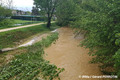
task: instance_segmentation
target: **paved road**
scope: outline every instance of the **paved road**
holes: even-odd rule
[[[29,27],[38,25],[45,24],[44,22],[41,23],[33,24],[22,26],[10,28],[2,29],[0,29],[0,32],[4,32],[17,29]]]

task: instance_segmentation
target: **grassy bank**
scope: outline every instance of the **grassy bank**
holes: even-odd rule
[[[52,24],[51,29],[51,30],[45,27],[45,24],[42,25],[32,26],[33,27],[18,29],[19,30],[14,30],[6,32],[4,32],[0,33],[0,49],[10,47],[12,47],[16,45],[22,40],[27,38],[38,33],[44,33],[55,29],[56,28],[58,27],[54,24]]]
[[[51,64],[49,64],[49,61],[44,60],[43,56],[44,54],[44,48],[48,47],[49,46],[58,39],[58,33],[52,33],[51,35],[44,39],[43,39],[39,42],[31,46],[26,48],[27,50],[26,52],[19,55],[16,55],[14,59],[6,65],[1,68],[0,71],[1,71],[0,74],[0,80],[27,80],[53,80],[53,78],[59,78],[59,73],[61,73],[64,69],[57,68],[55,65]]]
[[[16,25],[13,25],[14,28],[15,26],[28,25],[30,24],[40,23],[44,21],[30,21],[30,20],[18,20],[18,19],[12,19],[14,21],[14,24],[16,24]],[[18,24],[18,25],[17,25]]]
[[[12,19],[7,19],[6,22],[5,20],[3,24],[0,24],[0,29],[3,29],[8,28],[21,26],[26,25],[38,23],[41,23],[43,21],[34,21],[24,20]],[[8,26],[8,24],[9,24],[9,25]]]
[[[34,21],[23,20],[13,19],[11,19],[15,21],[13,22],[16,24],[26,23],[28,22],[32,22]]]

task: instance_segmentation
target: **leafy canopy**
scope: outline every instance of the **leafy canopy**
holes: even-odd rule
[[[34,4],[35,4],[37,8],[39,8],[41,12],[42,12],[45,17],[46,15],[48,19],[47,20],[47,27],[50,28],[51,24],[51,20],[53,15],[58,2],[58,0],[34,0]]]

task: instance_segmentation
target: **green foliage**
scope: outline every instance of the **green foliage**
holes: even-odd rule
[[[0,27],[8,26],[12,25],[12,21],[8,19],[6,19],[12,15],[12,14],[10,9],[7,9],[7,8],[0,5]]]
[[[32,15],[39,15],[39,11],[37,7],[32,7]]]
[[[113,57],[115,59],[115,63],[114,67],[116,68],[116,72],[120,79],[120,48]]]
[[[44,48],[49,46],[50,45],[55,41],[58,39],[58,33],[54,33],[52,34],[50,35],[52,36],[49,36],[41,41],[27,48],[28,51],[25,53],[20,54],[22,55],[16,55],[15,59],[14,59],[5,66],[4,65],[2,69],[1,67],[0,78],[0,80],[6,80],[10,79],[15,80],[38,80],[38,78],[41,78],[45,80],[52,80],[57,77],[59,77],[59,73],[60,73],[65,70],[62,68],[63,69],[59,68],[56,68],[58,67],[52,64],[49,64],[49,61],[44,60],[43,56],[44,54]]]
[[[26,25],[38,23],[41,23],[43,21],[34,21],[26,20],[12,19],[4,19],[4,20],[0,22],[0,29],[10,28],[15,27]]]
[[[0,5],[0,21],[7,18],[8,16],[9,18],[12,14],[10,9],[7,9],[7,8]]]
[[[4,20],[0,21],[0,27],[9,27],[13,25],[13,20],[9,19],[2,19]]]
[[[91,0],[87,1],[83,1],[81,2],[79,8],[78,7],[79,11],[77,9],[75,13],[79,13],[80,15],[74,17],[76,20],[71,23],[75,25],[74,26],[75,28],[79,28],[83,30],[87,31],[85,40],[82,43],[83,46],[87,46],[85,47],[90,49],[90,50],[89,54],[93,56],[97,56],[90,62],[95,63],[103,63],[100,66],[103,72],[109,72],[109,74],[116,74],[113,72],[119,72],[117,71],[116,71],[114,65],[118,64],[119,63],[115,63],[115,59],[113,57],[115,54],[117,50],[118,52],[120,42],[119,37],[120,27],[120,13],[119,15],[120,9],[120,4],[119,6],[120,1],[116,0],[108,0],[110,1],[104,0]],[[112,67],[112,71],[111,69]],[[107,70],[108,69],[110,70]]]
[[[58,3],[58,0],[34,0],[34,4],[37,6],[35,7],[41,11],[39,12],[43,14],[43,16],[47,16],[47,27],[50,28],[51,24],[51,20],[53,16],[55,9]]]
[[[120,1],[118,0],[77,0],[75,1],[73,0],[76,6],[75,7],[74,13],[72,14],[73,16],[71,17],[73,21],[71,21],[71,25],[79,30],[83,30],[86,34],[86,38],[82,42],[82,46],[83,46],[90,49],[89,55],[90,54],[91,56],[95,56],[91,62],[94,63],[100,63],[101,70],[104,72],[106,72],[106,71],[110,74],[115,74],[117,73],[120,78],[120,66],[119,62],[120,56],[119,57],[120,41]],[[67,12],[61,10],[61,13]],[[65,16],[69,15],[68,13],[66,14],[63,15]]]
[[[71,20],[72,21],[74,20],[71,18],[73,15],[75,9],[75,5],[73,1],[71,0],[60,0],[59,2],[59,6],[58,4],[56,11],[57,21],[58,19],[57,24],[61,26],[65,26],[69,24]]]

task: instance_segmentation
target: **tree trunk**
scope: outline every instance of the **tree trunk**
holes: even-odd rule
[[[48,17],[47,28],[51,29],[50,28],[51,24],[51,19],[52,18]]]

